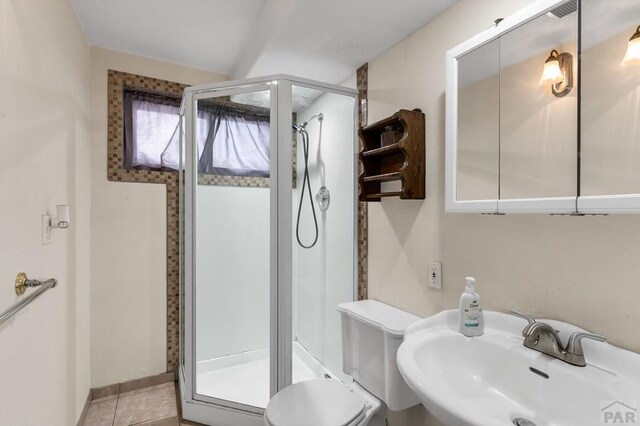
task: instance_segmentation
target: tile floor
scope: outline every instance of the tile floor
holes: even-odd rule
[[[194,423],[180,420],[177,401],[177,393],[176,384],[172,382],[93,400],[90,405],[85,420],[84,426],[172,426],[197,425]]]

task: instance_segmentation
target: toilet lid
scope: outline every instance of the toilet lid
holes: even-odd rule
[[[344,426],[350,424],[363,413],[365,407],[360,398],[345,386],[336,380],[332,379],[315,379],[296,383],[280,391],[269,401],[265,413],[265,417],[268,423],[273,426]]]

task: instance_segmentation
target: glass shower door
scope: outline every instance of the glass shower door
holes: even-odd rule
[[[179,184],[184,193],[181,227],[181,259],[184,259],[181,321],[183,325],[180,380],[183,411],[187,419],[219,426],[231,424],[257,426],[263,424],[262,414],[271,396],[293,382],[340,373],[340,325],[336,304],[354,299],[355,269],[355,91],[284,76],[275,76],[246,81],[186,88],[181,113],[184,117],[184,183]],[[322,186],[327,187],[331,198],[328,210],[322,210],[317,196]],[[305,170],[301,161],[307,156],[308,189],[302,197]],[[307,154],[298,128],[306,121]],[[300,233],[296,233],[296,217],[301,198]],[[316,208],[318,231],[316,237],[311,204]],[[316,239],[312,249],[303,248]],[[320,127],[320,112],[325,122]]]
[[[194,109],[197,113],[193,127],[198,153],[192,152],[195,173],[191,178],[195,189],[193,193],[193,299],[194,303],[193,330],[194,346],[193,383],[197,399],[259,413],[265,408],[270,396],[270,260],[271,228],[270,224],[271,176],[270,156],[272,140],[270,102],[272,90],[270,83],[265,83],[194,95]]]

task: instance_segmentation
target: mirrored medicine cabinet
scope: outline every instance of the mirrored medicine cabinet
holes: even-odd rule
[[[451,212],[586,214],[640,213],[640,2],[636,0],[540,0],[447,52],[446,211]]]

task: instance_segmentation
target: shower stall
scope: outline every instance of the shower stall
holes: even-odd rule
[[[357,197],[356,90],[284,75],[186,88],[180,114],[181,167],[179,175],[180,197],[180,352],[179,377],[184,418],[212,425],[262,425],[263,410],[273,394],[292,383],[326,376],[346,381],[351,379],[341,373],[341,327],[337,304],[355,299],[357,287]]]

